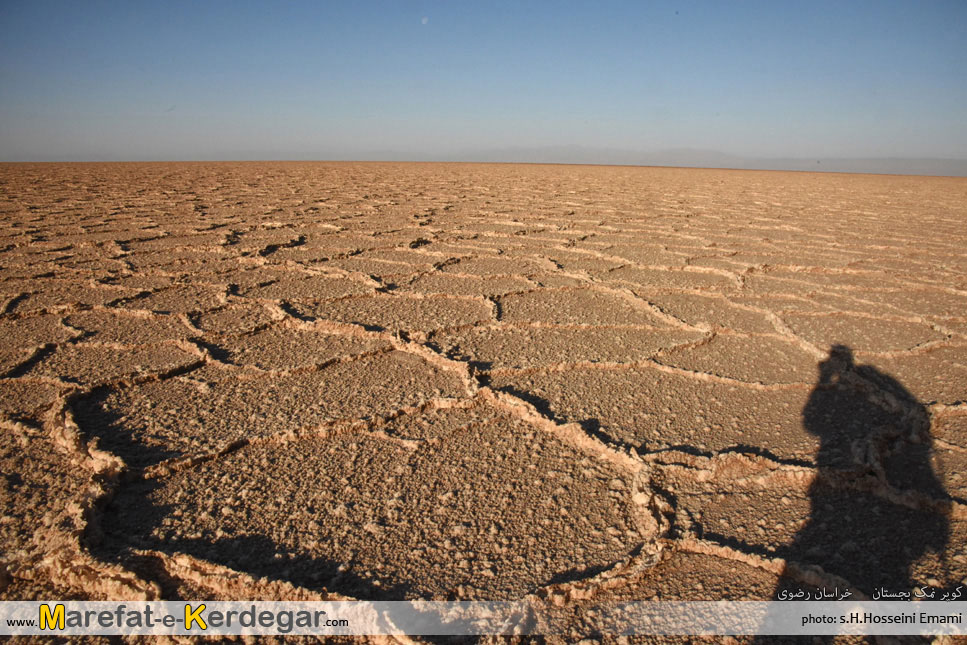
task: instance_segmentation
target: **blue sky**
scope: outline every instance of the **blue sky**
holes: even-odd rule
[[[884,157],[967,159],[967,1],[931,2],[465,2],[60,2],[0,0],[0,160],[44,160],[472,158],[516,150],[552,150],[579,158],[591,149],[607,160],[608,151],[709,150],[745,157],[813,158]]]

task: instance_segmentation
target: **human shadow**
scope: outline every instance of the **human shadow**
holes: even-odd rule
[[[870,365],[857,365],[848,346],[832,345],[827,359],[818,364],[818,381],[801,413],[805,429],[820,440],[816,460],[817,476],[809,488],[810,514],[790,544],[779,551],[788,564],[773,598],[803,590],[813,592],[812,599],[833,599],[814,595],[818,587],[828,585],[839,587],[838,596],[849,590],[852,599],[881,599],[884,591],[917,597],[917,591],[929,586],[943,586],[944,553],[949,533],[949,498],[931,464],[930,418],[926,408],[894,378]]]

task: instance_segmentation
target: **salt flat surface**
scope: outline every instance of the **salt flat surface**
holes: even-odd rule
[[[0,369],[2,598],[218,598],[517,599],[535,593],[575,607],[575,635],[589,628],[581,604],[610,599],[768,599],[782,586],[850,586],[859,598],[877,589],[967,583],[967,179],[648,168],[458,164],[174,163],[0,165]]]

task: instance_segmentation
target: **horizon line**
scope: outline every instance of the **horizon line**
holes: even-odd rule
[[[799,173],[912,177],[929,177],[967,179],[967,168],[960,174],[944,174],[867,170],[844,170],[813,168],[775,168],[686,165],[643,164],[621,163],[542,161],[514,161],[459,159],[433,159],[429,160],[413,159],[322,159],[318,158],[250,159],[213,158],[192,160],[180,159],[167,159],[61,160],[0,161],[0,165],[61,164],[226,164],[239,163],[243,164],[276,163],[393,164],[442,164],[565,166],[589,166],[596,167],[674,169],[685,170],[721,170],[745,172],[782,172]],[[909,162],[953,162],[967,164],[967,159],[945,158],[913,158],[891,157],[849,158],[826,158],[827,162],[888,161]],[[812,158],[768,158],[773,161],[808,162]]]

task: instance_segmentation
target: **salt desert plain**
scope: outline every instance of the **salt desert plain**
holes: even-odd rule
[[[781,589],[848,586],[856,598],[927,585],[948,591],[967,581],[967,179],[627,167],[378,163],[137,163],[0,165],[0,420],[2,424],[2,599],[520,599],[533,594],[574,609],[574,635],[594,630],[582,607],[611,600],[770,599]]]

